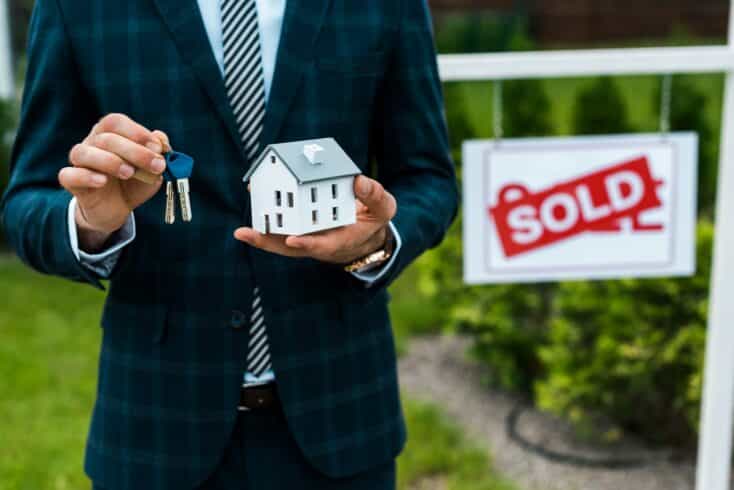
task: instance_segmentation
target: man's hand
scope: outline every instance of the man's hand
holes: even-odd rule
[[[346,264],[363,257],[379,249],[386,241],[389,221],[394,217],[397,207],[395,199],[378,181],[360,175],[355,181],[354,190],[357,197],[357,220],[355,224],[310,235],[298,236],[264,235],[251,228],[244,227],[236,230],[234,235],[236,239],[269,252],[291,257],[309,257],[325,262],[339,264]]]
[[[101,248],[110,235],[121,228],[133,210],[154,196],[163,182],[160,176],[154,184],[147,184],[131,178],[137,169],[147,170],[158,176],[165,170],[165,161],[161,153],[171,150],[168,138],[162,131],[151,131],[136,123],[126,116],[119,114],[109,114],[97,123],[83,142],[74,146],[69,153],[70,166],[62,169],[57,176],[60,184],[77,198],[76,221],[81,249],[95,251]]]

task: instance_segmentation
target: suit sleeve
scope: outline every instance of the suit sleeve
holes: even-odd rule
[[[68,232],[68,210],[72,196],[60,187],[57,180],[58,171],[67,165],[70,148],[85,137],[98,118],[78,76],[78,72],[57,0],[37,0],[31,20],[28,45],[28,66],[19,126],[11,158],[11,175],[9,184],[0,206],[0,218],[10,245],[25,263],[38,271],[92,284],[100,288],[99,276],[89,269],[82,266],[73,253]]]
[[[439,244],[456,215],[458,206],[458,192],[454,166],[450,155],[441,87],[438,71],[429,10],[425,0],[403,0],[400,28],[380,95],[378,113],[375,119],[372,144],[377,164],[377,177],[396,198],[399,209],[392,222],[402,238],[402,248],[391,268],[380,281],[381,285],[388,285],[423,252]]]

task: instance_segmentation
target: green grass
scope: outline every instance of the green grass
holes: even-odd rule
[[[398,461],[398,488],[406,489],[427,478],[436,478],[444,482],[446,490],[514,490],[515,486],[502,478],[494,471],[486,451],[471,444],[454,424],[434,406],[410,401],[404,403],[409,433],[409,441],[405,451]]]
[[[420,294],[417,288],[419,260],[406,269],[390,288],[392,299],[390,306],[390,310],[396,342],[396,348],[399,355],[405,354],[406,344],[410,336],[436,333],[442,331],[444,327],[441,323],[442,315],[437,311],[437,307]]]
[[[2,443],[0,447],[0,490],[77,489],[89,486],[82,472],[83,443],[91,411],[95,384],[95,373],[100,331],[97,326],[103,295],[90,287],[78,285],[30,272],[15,260],[0,257],[0,379],[0,404]]]
[[[61,490],[90,488],[82,469],[83,451],[96,384],[96,366],[100,338],[99,319],[104,295],[91,287],[37,274],[24,267],[15,259],[0,254],[0,406],[0,490]],[[485,451],[474,448],[464,440],[460,432],[434,408],[408,401],[406,407],[410,438],[408,446],[399,461],[401,489],[406,489],[428,477],[438,477],[446,481],[450,490],[504,490],[511,488],[498,480],[492,471]],[[406,319],[417,307],[411,304],[411,277],[410,273],[398,287],[393,309]],[[411,329],[404,327],[401,331],[407,336]]]

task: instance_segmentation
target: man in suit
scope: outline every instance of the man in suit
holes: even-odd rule
[[[12,163],[11,182],[2,203],[2,216],[9,241],[24,261],[39,271],[102,287],[101,279],[111,280],[103,315],[98,389],[86,451],[85,469],[97,489],[394,489],[395,459],[405,441],[386,288],[421,252],[438,244],[457,211],[457,189],[449,154],[428,9],[424,0],[175,0],[37,0],[30,31],[26,88]],[[357,224],[312,236],[282,238],[257,234],[249,226],[251,209],[241,179],[265,144],[333,136],[369,176],[354,181],[360,205]],[[142,169],[159,176],[164,168],[163,154],[171,144],[197,161],[191,181],[193,222],[164,225],[160,176],[149,185],[132,177]]]

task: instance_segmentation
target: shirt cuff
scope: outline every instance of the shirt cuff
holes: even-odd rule
[[[75,215],[77,203],[76,198],[72,198],[69,204],[68,211],[68,230],[71,247],[75,257],[82,265],[96,273],[102,278],[108,278],[118,261],[122,252],[122,249],[134,240],[136,236],[135,220],[132,212],[122,228],[113,234],[108,241],[109,247],[98,253],[93,254],[87,253],[80,249],[78,239],[78,233],[75,220]]]
[[[366,287],[369,287],[381,279],[390,269],[393,265],[398,254],[402,246],[402,241],[401,237],[391,220],[389,226],[395,241],[395,248],[388,262],[379,268],[365,272],[352,272],[351,274],[358,279],[366,283]]]

